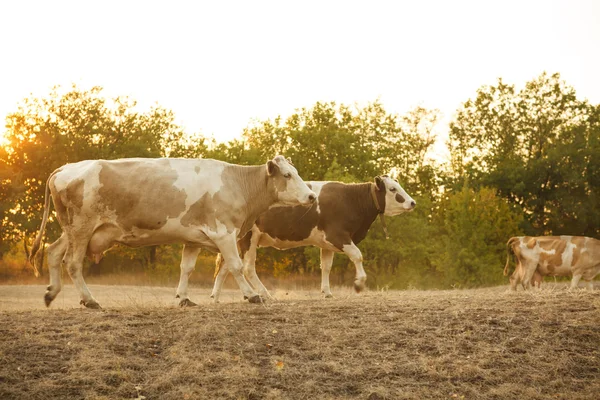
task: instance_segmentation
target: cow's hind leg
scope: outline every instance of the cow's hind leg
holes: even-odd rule
[[[62,262],[66,252],[68,244],[68,240],[66,234],[63,233],[60,238],[49,246],[47,256],[49,272],[49,285],[45,294],[44,299],[46,306],[49,306],[62,289],[62,283],[61,272]]]
[[[356,275],[354,283],[354,287],[356,292],[360,292],[365,289],[365,285],[367,277],[363,267],[363,259],[362,254],[358,248],[352,241],[349,245],[344,245],[342,250],[350,259],[354,263],[356,270]]]
[[[575,289],[578,287],[580,279],[581,279],[582,275],[580,274],[574,274],[571,281],[570,289]]]
[[[189,246],[185,245],[183,249],[180,267],[181,270],[180,275],[180,279],[176,294],[176,298],[181,298],[179,305],[183,307],[186,306],[196,306],[196,304],[189,300],[188,293],[188,283],[189,277],[194,269],[197,258],[201,250],[200,247]]]
[[[82,275],[83,260],[86,253],[88,243],[88,239],[76,241],[74,240],[74,235],[69,235],[69,241],[64,259],[67,270],[74,284],[80,295],[81,299],[80,304],[92,309],[102,309],[98,302],[94,299],[85,282]],[[82,235],[81,237],[86,237]]]
[[[261,297],[254,291],[245,278],[242,272],[243,266],[242,261],[239,256],[235,235],[229,234],[213,240],[217,246],[224,260],[224,267],[233,275],[245,298],[246,298],[252,303],[258,303],[262,302]]]
[[[594,289],[594,282],[593,280],[589,280],[588,282],[587,280],[587,288],[588,290],[593,291]]]
[[[524,287],[524,289],[529,289],[531,286],[531,281],[535,272],[536,272],[537,266],[537,262],[528,261],[522,265],[524,266],[523,279],[522,283]]]
[[[331,293],[329,277],[335,253],[333,251],[324,249],[320,249],[320,254],[321,276],[321,291],[327,299],[333,297],[332,293]]]

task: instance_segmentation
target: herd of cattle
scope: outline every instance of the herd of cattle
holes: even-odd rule
[[[44,297],[47,306],[55,299],[62,287],[60,270],[63,262],[81,298],[81,304],[89,308],[100,308],[83,279],[82,268],[85,255],[98,262],[104,252],[117,243],[134,247],[183,242],[180,279],[176,294],[181,306],[195,305],[188,297],[188,280],[202,247],[219,253],[212,297],[217,302],[227,273],[233,275],[245,298],[252,302],[259,302],[271,296],[254,271],[258,246],[285,249],[303,246],[320,247],[322,278],[321,288],[326,297],[331,297],[329,276],[335,252],[344,252],[356,267],[355,290],[362,291],[366,280],[362,255],[357,246],[365,237],[373,221],[380,215],[385,230],[383,215],[392,216],[413,210],[417,204],[396,181],[385,175],[375,177],[374,182],[358,184],[345,184],[337,182],[304,182],[289,159],[278,155],[264,165],[243,166],[207,159],[147,159],[89,160],[66,165],[55,170],[47,180],[42,223],[30,254],[30,262],[34,263],[49,216],[51,198],[63,233],[47,250],[50,282]],[[514,290],[520,282],[526,289],[532,282],[539,286],[544,275],[560,276],[571,275],[574,288],[582,277],[592,288],[592,280],[600,271],[600,241],[591,238],[562,236],[558,237],[516,237],[509,240],[507,247],[516,256],[516,268],[509,281]],[[508,273],[509,259],[503,273]]]

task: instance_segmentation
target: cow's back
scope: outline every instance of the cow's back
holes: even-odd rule
[[[346,184],[338,182],[320,181],[306,182],[317,195],[318,201],[309,209],[300,206],[294,207],[274,207],[259,217],[256,224],[261,233],[269,237],[261,237],[259,246],[272,246],[282,249],[308,245],[314,245],[329,248],[332,244],[338,251],[351,240],[356,244],[363,240],[376,215],[376,210],[371,219],[359,208],[362,204],[372,202],[368,184]]]

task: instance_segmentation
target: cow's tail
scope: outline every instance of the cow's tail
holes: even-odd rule
[[[503,272],[504,276],[507,276],[510,262],[510,259],[512,247],[515,242],[519,241],[519,237],[512,237],[508,240],[507,245],[507,259],[505,267]]]
[[[40,248],[41,244],[47,221],[49,216],[50,208],[50,198],[49,183],[51,178],[60,170],[58,169],[51,174],[46,182],[45,191],[44,213],[39,231],[33,244],[29,256],[29,263],[33,266],[35,275],[36,277],[39,276],[39,271],[35,263],[35,256]]]

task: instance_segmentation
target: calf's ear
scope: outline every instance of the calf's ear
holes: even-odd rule
[[[375,183],[379,191],[385,191],[385,185],[382,178],[380,176],[376,176],[375,179]]]
[[[267,163],[267,173],[270,177],[271,176],[277,171],[278,167],[276,163],[274,161],[270,160]]]

